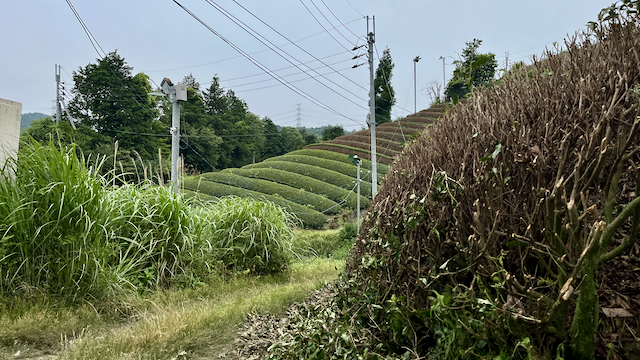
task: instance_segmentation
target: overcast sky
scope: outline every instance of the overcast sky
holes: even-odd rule
[[[397,103],[392,112],[394,118],[412,113],[414,108],[413,59],[418,55],[422,58],[417,64],[417,110],[428,108],[430,101],[427,91],[428,83],[443,80],[443,62],[438,57],[446,57],[446,80],[451,77],[454,60],[469,41],[475,38],[484,40],[479,52],[495,53],[502,69],[508,51],[509,62],[530,60],[531,56],[585,28],[586,23],[596,19],[599,10],[611,4],[612,0],[471,1],[311,0],[176,0],[211,28],[253,59],[249,60],[191,16],[172,0],[70,0],[104,52],[117,51],[133,69],[134,73],[143,72],[158,84],[166,76],[176,83],[191,73],[206,88],[215,74],[219,77],[223,87],[234,90],[248,104],[250,111],[262,117],[269,116],[277,125],[296,126],[298,104],[300,104],[302,125],[307,128],[340,123],[348,130],[364,127],[368,110],[369,71],[367,64],[353,69],[353,65],[366,63],[366,55],[353,61],[352,57],[366,52],[366,48],[350,51],[356,46],[366,44],[367,15],[376,17],[376,53],[380,55],[389,46],[395,66],[391,82],[396,92]],[[0,97],[23,103],[23,113],[33,112],[52,113],[56,87],[54,63],[63,66],[62,78],[68,91],[73,87],[71,75],[74,71],[96,60],[99,56],[65,0],[41,0],[19,1],[0,0]],[[224,11],[264,37],[259,41],[224,15]],[[298,90],[291,90],[262,70],[254,62],[275,73]]]

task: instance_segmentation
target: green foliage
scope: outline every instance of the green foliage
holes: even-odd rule
[[[152,91],[147,76],[141,72],[132,76],[132,68],[126,64],[125,60],[114,51],[110,53],[95,64],[91,63],[77,71],[73,72],[74,87],[72,91],[75,95],[69,104],[69,111],[71,115],[79,119],[82,125],[111,138],[110,144],[117,141],[123,149],[136,150],[144,159],[150,159],[161,148],[166,148],[167,142],[164,137],[142,135],[150,133],[157,134],[165,134],[164,127],[156,121],[159,116],[154,99],[147,94]],[[82,150],[88,153],[94,148]]]
[[[0,174],[0,274],[0,296],[8,294],[27,296],[36,293],[56,294],[72,300],[111,298],[125,292],[150,290],[190,278],[189,284],[196,284],[200,276],[207,277],[231,250],[217,247],[210,241],[220,234],[220,244],[229,245],[224,233],[241,236],[239,228],[227,229],[220,219],[225,218],[229,227],[233,222],[234,212],[228,209],[229,205],[202,201],[187,203],[182,195],[173,194],[169,188],[126,185],[110,189],[111,181],[100,175],[100,159],[90,168],[74,147],[57,147],[50,143],[45,146],[32,142],[21,144],[18,160],[12,158]],[[287,266],[288,256],[282,255],[291,231],[293,218],[272,204],[264,205],[254,200],[238,200],[233,204],[245,206],[237,221],[259,234],[259,241],[244,243],[243,253],[256,254],[246,262],[236,262],[233,269],[272,272]]]
[[[302,149],[290,153],[287,155],[301,155],[310,156],[343,162],[343,163],[352,164],[351,160],[349,160],[349,155],[345,154],[338,153],[331,151],[322,150],[314,149]],[[390,166],[383,164],[378,163],[377,166],[377,170],[379,174],[386,174]],[[371,160],[361,159],[362,161],[361,166],[361,170],[371,170]]]
[[[294,246],[294,251],[298,256],[309,257],[330,257],[339,260],[344,260],[353,244],[356,236],[356,231],[357,227],[355,223],[346,223],[344,227],[339,230],[316,231],[306,230],[297,232],[295,237]]]
[[[320,145],[330,147],[335,147],[356,151],[360,151],[371,154],[371,151],[363,148],[333,143],[323,143]],[[393,160],[393,157],[391,156],[380,153],[377,153],[378,160],[380,160],[380,158],[388,159],[389,160]],[[310,145],[313,146],[315,145]]]
[[[252,169],[269,168],[292,172],[313,178],[348,190],[355,190],[355,178],[345,175],[335,171],[326,169],[311,165],[296,163],[285,161],[266,161],[261,163],[253,164],[243,167],[243,169]],[[371,185],[365,182],[361,182],[361,194],[364,195],[371,193]]]
[[[303,155],[291,155],[289,154],[265,160],[266,163],[273,161],[284,161],[310,165],[338,172],[356,179],[357,176],[357,166],[344,162],[311,156]],[[370,173],[361,170],[361,178],[364,180],[371,179]],[[378,184],[384,179],[384,175],[378,174]]]
[[[225,171],[241,176],[253,178],[263,179],[290,186],[294,188],[303,189],[308,192],[318,194],[339,203],[344,201],[344,205],[355,210],[357,203],[356,194],[334,185],[306,176],[290,172],[277,169],[265,168],[257,168],[255,169],[226,169]],[[369,199],[361,195],[360,204],[362,208],[367,208],[369,204]]]
[[[258,159],[266,143],[264,122],[255,115],[249,112],[247,104],[241,99],[237,97],[232,90],[225,90],[220,86],[218,76],[212,78],[211,85],[201,94],[205,112],[208,116],[206,126],[213,129],[216,135],[224,138],[218,148],[210,150],[219,152],[218,164],[211,164],[219,168],[238,167],[251,162],[255,155]]]
[[[330,125],[325,127],[322,131],[322,140],[324,141],[328,141],[344,135],[344,128],[340,125],[332,126]]]
[[[493,53],[479,54],[477,51],[483,40],[475,39],[470,42],[466,42],[466,46],[462,52],[462,59],[454,62],[456,66],[452,78],[447,85],[445,92],[445,96],[448,102],[454,98],[460,99],[470,92],[473,87],[481,86],[489,84],[494,77],[497,66],[497,62]]]
[[[38,113],[34,112],[35,113],[31,113],[21,114],[21,120],[20,131],[22,131],[28,127],[29,127],[32,121],[37,120],[48,117],[50,117],[51,116],[42,113]]]
[[[202,175],[203,179],[210,181],[239,187],[245,189],[254,191],[268,195],[272,195],[281,197],[295,203],[307,206],[318,211],[330,214],[335,214],[339,212],[340,208],[337,203],[323,196],[314,193],[308,192],[303,189],[298,189],[271,181],[237,175],[232,172],[225,171],[221,172],[206,173]]]
[[[181,153],[184,158],[185,166],[191,168],[194,172],[209,171],[218,164],[221,154],[220,148],[224,140],[217,135],[212,124],[213,120],[211,116],[205,113],[204,104],[202,97],[198,91],[193,88],[195,79],[187,79],[190,85],[187,91],[187,101],[180,104],[181,122],[181,139],[183,143],[181,146]],[[167,125],[172,121],[168,118],[171,114],[171,105],[168,100],[163,103],[165,111],[165,118],[164,120]]]
[[[281,197],[265,194],[228,185],[207,181],[200,178],[188,178],[183,180],[183,185],[185,189],[205,194],[216,197],[234,196],[241,197],[247,197],[259,200],[264,200],[272,202],[288,211],[298,217],[302,225],[309,228],[318,229],[323,228],[326,221],[325,216],[321,213],[306,206],[300,205],[287,200]]]
[[[391,121],[391,110],[396,101],[395,96],[395,92],[391,84],[392,72],[394,65],[390,53],[390,49],[386,48],[383,52],[383,54],[379,61],[379,63],[375,73],[374,85],[375,101],[375,123],[378,125]]]
[[[248,271],[255,274],[268,274],[281,272],[286,269],[292,256],[292,230],[295,224],[295,218],[282,208],[272,203],[243,198],[227,197],[216,202],[216,210],[211,217],[213,245],[219,255],[215,256],[228,268],[238,271]]]

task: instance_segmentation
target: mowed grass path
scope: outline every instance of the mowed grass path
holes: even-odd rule
[[[217,359],[222,356],[232,357],[229,352],[232,348],[238,325],[242,323],[250,312],[277,314],[293,303],[304,300],[311,292],[336,279],[344,266],[344,260],[315,258],[293,264],[290,272],[284,275],[259,277],[249,276],[239,276],[230,281],[219,281],[195,289],[162,291],[145,298],[136,298],[129,300],[136,311],[135,315],[119,322],[108,319],[87,319],[87,324],[79,331],[74,330],[75,339],[69,328],[68,334],[52,333],[38,336],[62,339],[60,346],[66,348],[56,355],[58,359]],[[29,327],[37,327],[39,321],[47,318],[51,320],[56,317],[48,308],[26,312],[18,317],[0,316],[0,338],[5,340],[18,332],[26,332],[22,338],[28,338]],[[27,344],[18,342],[0,349],[0,358],[36,358],[44,353],[57,352],[61,350],[36,351],[39,344]],[[64,328],[65,321],[76,327],[86,313],[76,314],[71,311],[62,311],[60,322],[54,331]],[[22,355],[14,357],[19,350]],[[30,352],[35,357],[27,357]]]

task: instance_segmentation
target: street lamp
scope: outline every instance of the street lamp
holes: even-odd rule
[[[420,56],[416,56],[413,60],[414,64],[414,113],[417,113],[417,85],[416,70],[416,66],[419,60],[421,59]]]
[[[172,135],[171,156],[171,182],[173,192],[177,194],[179,190],[178,181],[178,163],[180,139],[180,105],[179,101],[187,101],[187,90],[186,85],[179,83],[174,85],[169,78],[164,78],[160,86],[163,93],[153,92],[148,95],[154,95],[169,96],[172,100],[172,125],[170,129]]]
[[[446,87],[445,70],[445,57],[440,55],[439,60],[442,60],[443,64],[443,83],[442,87],[443,91],[442,97],[442,101],[444,101],[444,94]]]

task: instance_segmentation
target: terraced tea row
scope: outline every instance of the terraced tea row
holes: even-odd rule
[[[344,208],[355,209],[357,205],[357,197],[355,193],[357,168],[348,155],[356,155],[362,159],[361,167],[360,202],[361,208],[368,208],[371,196],[371,161],[370,130],[363,130],[318,144],[314,144],[281,156],[271,158],[259,163],[247,165],[239,169],[235,168],[204,174],[199,177],[187,179],[183,184],[186,191],[196,191],[208,196],[221,197],[229,195],[258,198],[272,201],[284,207],[299,217],[305,227],[320,228],[324,225],[325,214],[337,214]],[[426,126],[430,125],[442,114],[444,107],[438,106],[409,116],[399,121],[382,124],[376,128],[377,136],[377,175],[378,183],[382,182],[395,156],[401,153],[405,144]]]

